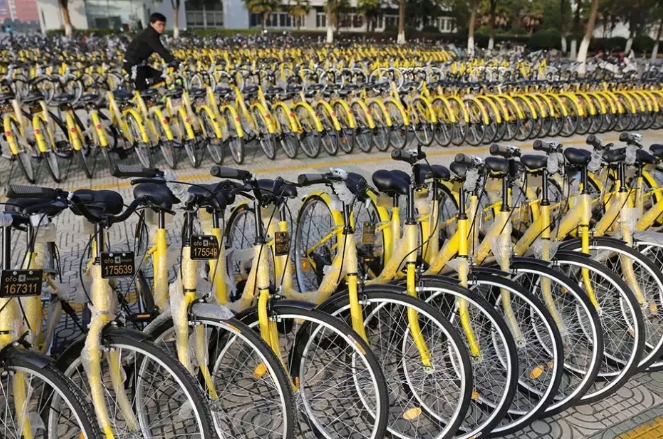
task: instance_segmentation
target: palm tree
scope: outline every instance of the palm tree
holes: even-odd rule
[[[358,0],[357,5],[357,12],[364,15],[366,19],[367,25],[366,29],[369,33],[375,28],[375,24],[382,13],[381,0]]]
[[[350,6],[349,0],[327,0],[325,6],[326,18],[327,32],[327,36],[326,43],[333,43],[333,38],[334,26],[338,27],[338,23],[340,18],[341,13],[347,10]]]
[[[245,0],[245,5],[248,11],[255,14],[261,14],[262,18],[262,29],[264,32],[267,19],[270,13],[279,10],[280,4],[278,0]]]
[[[584,37],[581,44],[578,52],[578,56],[577,61],[581,63],[579,67],[578,72],[580,75],[584,75],[586,72],[586,61],[589,44],[593,33],[594,28],[598,10],[598,6],[599,0],[592,0],[589,18],[586,28]]]
[[[72,28],[70,16],[68,8],[68,0],[59,0],[59,5],[62,15],[64,23],[65,33],[65,37],[72,37]]]
[[[290,5],[288,13],[293,18],[296,23],[297,30],[300,30],[300,24],[302,20],[307,16],[311,9],[311,3],[307,0],[294,0],[293,4],[288,3]]]

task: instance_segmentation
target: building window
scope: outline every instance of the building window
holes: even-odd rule
[[[218,3],[216,7],[208,8],[203,5],[202,10],[186,9],[186,21],[187,27],[196,28],[216,28],[224,26],[224,21],[222,3]]]
[[[398,25],[398,16],[396,15],[385,15],[384,18],[384,23],[385,27],[397,27]]]
[[[265,23],[265,28],[292,28],[296,27],[298,22],[299,22],[300,27],[304,25],[304,19],[302,18],[295,19],[286,12],[276,12],[268,14]],[[250,27],[262,27],[262,22],[263,18],[262,14],[250,14]]]
[[[319,28],[326,28],[327,26],[327,18],[325,13],[318,13],[316,16],[316,27]]]

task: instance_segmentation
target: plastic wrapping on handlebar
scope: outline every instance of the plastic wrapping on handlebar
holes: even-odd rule
[[[302,174],[298,176],[298,185],[305,186],[325,183],[329,180],[328,177],[323,174]]]
[[[16,185],[8,185],[6,192],[6,196],[9,198],[13,198],[17,199],[22,198],[30,198],[41,199],[56,200],[63,192],[50,188],[34,186]]]
[[[589,145],[594,147],[595,148],[599,148],[602,146],[602,142],[594,135],[592,134],[587,137],[586,142]]]
[[[415,156],[406,151],[404,151],[400,149],[393,149],[391,153],[391,157],[393,160],[406,162],[410,164],[414,164],[418,161],[418,157]]]
[[[242,180],[247,180],[252,178],[251,172],[243,170],[233,168],[217,166],[213,166],[210,171],[210,175],[220,178],[224,178]]]
[[[112,175],[119,178],[130,178],[134,177],[139,178],[153,178],[158,176],[162,173],[157,169],[144,168],[140,166],[117,164],[113,170]]]

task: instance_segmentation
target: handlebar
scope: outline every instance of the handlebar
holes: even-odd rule
[[[153,169],[140,167],[140,166],[127,165],[117,164],[112,173],[113,176],[120,178],[152,178],[159,177],[163,176],[163,172],[155,168]]]
[[[555,152],[561,152],[562,148],[562,144],[556,141],[552,141],[548,142],[540,140],[536,140],[533,145],[533,149],[536,151],[542,151],[548,154]]]
[[[504,158],[509,159],[517,157],[520,157],[521,153],[520,149],[514,146],[509,146],[503,147],[493,143],[490,147],[490,154],[494,156],[500,156]]]
[[[624,132],[620,134],[619,140],[628,144],[628,145],[639,146],[637,147],[642,147],[642,138],[641,134],[629,133]]]
[[[213,166],[210,171],[210,174],[218,178],[223,178],[239,180],[249,180],[253,178],[253,174],[251,172],[243,170],[233,168],[217,166]]]
[[[62,197],[66,197],[68,193],[62,190],[36,186],[16,185],[8,185],[6,192],[6,197],[11,198],[22,199],[29,198],[50,200],[54,201]]]
[[[480,158],[459,153],[455,156],[454,161],[457,163],[462,164],[468,167],[477,167],[483,162]]]

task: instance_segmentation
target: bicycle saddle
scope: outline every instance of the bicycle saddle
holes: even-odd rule
[[[261,190],[262,195],[266,202],[271,202],[276,197],[297,198],[297,190],[295,186],[287,183],[281,179],[258,179],[258,186]]]
[[[496,157],[486,157],[485,162],[486,167],[490,172],[497,173],[507,173],[509,170],[509,163],[507,159]]]
[[[524,155],[520,157],[521,164],[530,171],[537,171],[547,167],[548,156],[542,155]]]
[[[271,96],[275,95],[282,94],[284,93],[284,89],[281,87],[270,87],[265,91],[265,95],[267,96]]]
[[[622,162],[626,159],[626,148],[617,148],[615,149],[611,149],[604,151],[602,158],[606,163],[611,164]]]
[[[243,94],[248,96],[257,93],[258,89],[258,87],[256,86],[246,86],[242,91]]]
[[[652,153],[654,157],[661,158],[663,158],[663,144],[654,144],[649,147],[650,152]]]
[[[179,203],[179,201],[165,184],[149,183],[141,183],[134,187],[134,198],[146,197],[155,207],[160,207],[164,209],[171,210],[173,205]]]
[[[125,90],[119,90],[114,92],[114,97],[117,102],[126,102],[132,99],[133,95]]]
[[[227,87],[219,86],[214,89],[214,93],[219,95],[226,96],[232,93],[232,89]]]
[[[564,155],[566,159],[571,165],[580,166],[585,166],[590,163],[591,157],[591,152],[575,148],[568,148],[564,150]]]
[[[37,91],[32,91],[24,98],[22,102],[26,104],[32,103],[40,100],[45,99],[44,98],[43,94]]]
[[[372,180],[377,189],[381,192],[391,196],[398,195],[407,195],[409,190],[410,178],[406,173],[396,170],[378,170],[372,174]]]
[[[110,215],[116,215],[121,213],[124,206],[124,202],[122,196],[116,192],[108,190],[99,190],[81,189],[74,192],[74,195],[78,197],[81,203],[94,215],[98,217],[102,217]],[[70,210],[77,215],[82,215],[74,205]]]
[[[458,180],[464,180],[467,172],[467,166],[462,163],[459,163],[454,161],[450,165],[450,170],[456,175]]]
[[[140,92],[140,96],[144,98],[149,98],[156,97],[158,94],[158,90],[156,89],[146,89],[141,91]]]
[[[9,101],[15,99],[15,97],[14,93],[10,92],[6,92],[8,93],[1,93],[0,96],[0,102],[4,102]]]
[[[175,89],[168,90],[165,94],[165,96],[178,99],[177,98],[181,97],[182,93],[183,93],[183,89],[179,88],[173,88]]]
[[[312,84],[308,86],[307,87],[307,92],[310,93],[316,92],[324,89],[325,87],[325,85],[321,84]]]
[[[636,161],[641,164],[656,164],[658,159],[648,152],[644,150],[637,150],[636,155]]]
[[[209,184],[199,184],[195,186],[189,186],[188,192],[196,197],[197,202],[200,203],[201,207],[211,207],[216,208],[217,206],[210,206],[209,200],[206,204],[202,201],[210,198],[212,194],[213,194],[219,209],[223,210],[228,205],[234,203],[235,197],[231,192],[235,187],[235,183],[223,181],[222,182]],[[230,188],[226,188],[226,183],[230,184]]]
[[[205,97],[206,93],[206,90],[203,88],[191,88],[189,91],[189,95],[193,98],[200,98]]]
[[[58,104],[67,104],[71,103],[75,100],[75,96],[72,94],[65,93],[54,97],[52,101]]]
[[[420,177],[420,181],[423,181],[427,179],[433,179],[446,181],[450,180],[451,176],[449,169],[444,166],[440,165],[434,165],[430,166],[427,164],[419,164]]]
[[[302,86],[298,84],[293,84],[291,83],[287,85],[287,91],[290,93],[296,93],[300,92],[303,88]]]
[[[95,102],[99,100],[99,95],[95,94],[85,94],[80,98],[79,102],[84,104],[89,103]]]

